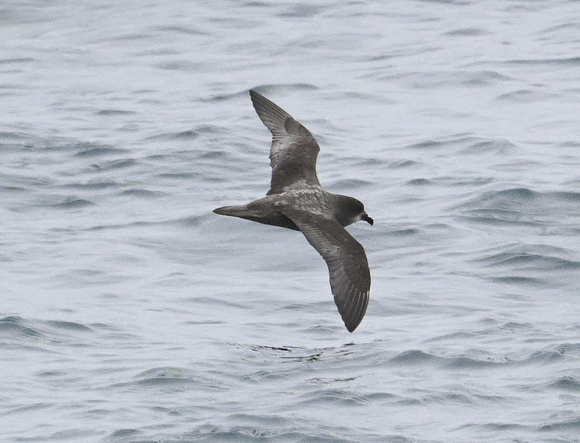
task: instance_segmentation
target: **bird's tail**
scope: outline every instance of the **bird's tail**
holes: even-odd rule
[[[267,196],[266,198],[255,201],[245,205],[231,206],[225,206],[212,210],[216,214],[242,218],[247,220],[269,225],[281,227],[294,230],[300,230],[293,221],[264,202],[269,198]]]
[[[238,217],[244,218],[252,214],[248,209],[248,205],[238,205],[236,206],[226,206],[214,209],[213,212],[217,214],[222,215]]]

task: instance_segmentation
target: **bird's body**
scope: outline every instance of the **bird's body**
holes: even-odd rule
[[[244,205],[220,207],[213,211],[218,214],[237,217],[265,224],[301,231],[312,246],[321,254],[329,267],[331,288],[339,311],[347,328],[351,333],[358,326],[366,311],[370,288],[370,274],[364,248],[343,228],[362,219],[372,225],[373,221],[366,213],[361,202],[351,197],[329,193],[321,188],[316,172],[316,163],[319,147],[311,133],[282,109],[255,91],[250,91],[253,104],[260,118],[273,135],[270,156],[272,171],[271,187],[265,197]]]

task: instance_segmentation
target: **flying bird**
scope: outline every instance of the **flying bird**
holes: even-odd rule
[[[261,223],[301,231],[308,241],[324,259],[329,269],[331,290],[337,307],[348,331],[353,332],[363,319],[368,305],[371,280],[367,258],[363,247],[343,228],[362,219],[373,226],[373,219],[365,212],[364,205],[356,198],[329,193],[321,188],[316,171],[316,161],[320,148],[310,131],[281,108],[254,90],[250,90],[250,96],[254,107],[260,119],[273,135],[270,156],[272,171],[271,186],[265,197],[244,205],[218,207],[213,212],[222,215],[237,217]]]

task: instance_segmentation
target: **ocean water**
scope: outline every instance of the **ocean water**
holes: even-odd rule
[[[580,33],[578,1],[368,1],[272,2],[250,1],[28,2],[13,0],[0,5],[0,440],[7,442],[477,442],[580,441]],[[269,134],[252,109],[247,90],[255,87],[308,127],[320,143],[319,178],[327,190],[361,199],[376,225],[359,224],[348,228],[367,250],[373,282],[367,316],[353,335],[346,331],[333,303],[325,264],[300,233],[218,216],[211,209],[258,199],[269,189]]]

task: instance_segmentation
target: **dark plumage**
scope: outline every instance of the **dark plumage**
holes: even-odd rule
[[[368,303],[371,278],[364,248],[343,228],[361,219],[372,225],[374,221],[366,214],[363,204],[355,198],[329,193],[321,188],[316,172],[316,161],[320,147],[310,132],[281,108],[260,94],[252,90],[250,94],[255,110],[262,121],[272,134],[272,144],[270,154],[272,171],[271,188],[265,197],[245,205],[220,207],[213,211],[218,214],[238,217],[265,224],[301,231],[309,242],[325,260],[329,269],[331,290],[336,304],[347,329],[351,332],[357,328],[365,314]]]

